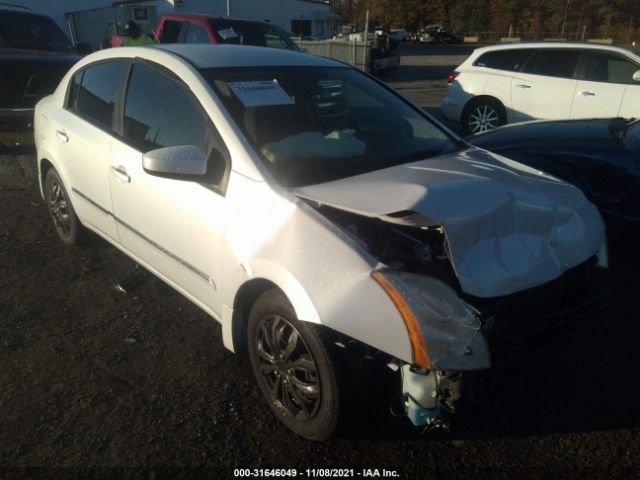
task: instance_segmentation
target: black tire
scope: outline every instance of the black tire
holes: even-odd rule
[[[463,111],[462,118],[462,125],[465,131],[470,134],[478,133],[496,128],[506,123],[506,111],[503,105],[498,100],[490,98],[482,98],[470,101]]]
[[[87,236],[87,232],[78,219],[72,205],[68,194],[60,177],[55,169],[51,168],[46,174],[44,187],[45,197],[54,226],[55,230],[62,242],[69,246],[72,246],[84,244]]]
[[[277,418],[296,434],[311,440],[325,440],[338,430],[352,425],[353,390],[361,384],[362,376],[352,374],[357,371],[357,362],[348,361],[330,339],[331,334],[322,327],[298,320],[292,307],[285,295],[279,289],[272,289],[260,296],[250,311],[248,330],[248,347],[251,363],[259,386],[267,402]]]

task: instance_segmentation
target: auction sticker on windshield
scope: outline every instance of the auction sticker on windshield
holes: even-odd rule
[[[218,30],[218,35],[220,35],[224,40],[228,40],[238,38],[238,35],[233,28],[225,28],[227,29]]]
[[[294,103],[292,98],[282,89],[276,80],[269,80],[265,81],[232,82],[227,85],[242,103],[247,108],[253,107],[281,105],[289,105]]]

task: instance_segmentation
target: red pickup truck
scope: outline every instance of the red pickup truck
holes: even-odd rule
[[[298,52],[299,49],[282,29],[268,23],[254,20],[229,17],[218,17],[201,14],[180,14],[172,13],[161,16],[156,31],[156,36],[161,43],[214,43],[241,44],[293,50]]]

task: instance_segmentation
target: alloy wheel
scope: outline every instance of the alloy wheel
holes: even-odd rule
[[[499,127],[499,115],[495,108],[489,105],[479,105],[473,109],[469,115],[468,126],[471,133],[477,133],[493,129]]]
[[[65,238],[70,236],[72,227],[71,222],[72,221],[69,209],[69,203],[65,193],[61,185],[55,178],[49,181],[48,198],[48,205],[56,230],[60,236]]]
[[[316,417],[320,409],[321,403],[321,388],[318,368],[308,347],[299,331],[286,319],[278,315],[268,315],[259,320],[258,326],[255,337],[255,345],[259,366],[259,380],[265,384],[270,400],[282,410],[284,414],[289,415],[299,420],[310,420]]]

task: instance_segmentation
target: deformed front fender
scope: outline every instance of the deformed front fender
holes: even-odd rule
[[[276,219],[274,212],[285,211],[263,202],[255,201],[254,208],[266,210],[252,213],[253,218],[269,218],[270,225],[277,224],[275,230],[266,235],[264,228],[257,226],[261,241],[240,250],[241,241],[252,235],[245,234],[236,241],[229,242],[235,249],[229,259],[236,258],[241,268],[236,269],[238,281],[230,281],[235,285],[229,292],[232,296],[224,305],[234,305],[234,298],[244,283],[262,279],[280,288],[287,297],[300,320],[323,325],[401,360],[412,362],[412,349],[408,333],[403,320],[395,306],[384,291],[369,275],[379,262],[361,248],[339,228],[304,202],[292,198],[295,207],[287,209],[286,214]],[[223,329],[226,346],[232,345],[231,337],[238,326],[230,326],[240,318],[226,306],[223,315]]]
[[[254,279],[258,278],[266,280],[274,284],[282,290],[291,303],[298,319],[309,322],[320,324],[321,322],[317,311],[313,303],[299,280],[289,271],[277,263],[266,259],[255,259],[250,262],[248,273]]]

